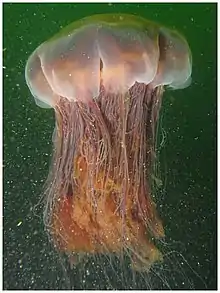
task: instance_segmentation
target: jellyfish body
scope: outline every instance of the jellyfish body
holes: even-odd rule
[[[164,237],[163,225],[156,211],[156,206],[152,199],[152,193],[150,181],[156,153],[155,138],[156,125],[163,95],[164,87],[181,88],[189,86],[191,73],[191,52],[184,38],[175,31],[138,17],[130,15],[113,14],[88,17],[70,25],[53,38],[39,46],[30,57],[26,66],[26,81],[38,105],[42,107],[51,107],[55,109],[56,126],[54,136],[54,154],[45,194],[45,203],[44,220],[50,236],[58,250],[69,255],[76,253],[83,255],[110,254],[120,255],[126,252],[131,258],[132,269],[148,271],[156,261],[162,260],[162,255],[151,240]]]

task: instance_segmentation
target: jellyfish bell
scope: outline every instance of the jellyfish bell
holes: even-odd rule
[[[84,255],[113,254],[120,255],[125,253],[130,255],[132,270],[148,271],[155,262],[162,260],[162,255],[152,240],[164,237],[164,229],[156,210],[156,206],[152,198],[151,181],[156,152],[155,133],[164,87],[180,88],[189,85],[192,64],[190,49],[185,39],[177,32],[136,16],[116,14],[89,16],[66,27],[57,35],[37,48],[28,60],[25,73],[28,86],[38,105],[42,107],[51,107],[55,109],[56,127],[54,134],[54,154],[45,194],[45,224],[53,242],[58,250],[70,256],[74,254]]]
[[[66,97],[69,101],[80,99],[88,100],[98,96],[100,91],[100,81],[102,80],[106,90],[114,92],[126,91],[136,82],[148,84],[152,83],[154,87],[161,85],[169,85],[174,88],[178,87],[185,83],[191,76],[191,57],[188,45],[184,38],[176,32],[157,25],[138,17],[124,15],[108,15],[105,20],[99,16],[89,17],[84,20],[77,22],[78,27],[69,27],[70,31],[65,30],[65,34],[61,33],[56,37],[38,47],[28,62],[26,68],[26,78],[33,93],[37,94],[39,90],[38,82],[42,82],[43,88],[41,87],[38,99],[42,100],[46,100],[46,104],[51,105],[57,104],[58,96]],[[100,74],[100,63],[102,63],[102,70]],[[53,91],[53,96],[49,90],[49,87]],[[38,76],[35,79],[35,72]]]

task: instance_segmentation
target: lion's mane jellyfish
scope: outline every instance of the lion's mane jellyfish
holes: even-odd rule
[[[77,262],[72,256],[92,256],[106,254],[120,256],[124,254],[129,255],[132,270],[148,271],[155,262],[162,260],[162,255],[154,243],[154,239],[164,238],[164,229],[156,210],[156,206],[152,198],[151,177],[156,155],[155,134],[163,93],[166,86],[176,89],[190,85],[192,63],[190,49],[185,39],[175,31],[136,16],[116,14],[107,14],[88,17],[73,23],[51,39],[38,47],[30,57],[26,66],[26,81],[37,104],[42,107],[52,107],[55,112],[56,125],[53,137],[54,151],[51,167],[45,191],[45,202],[44,221],[49,234],[56,248]]]

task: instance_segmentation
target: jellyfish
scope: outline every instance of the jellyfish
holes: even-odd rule
[[[162,222],[157,211],[151,184],[152,173],[157,153],[155,136],[163,95],[165,88],[181,89],[189,86],[191,81],[192,61],[190,49],[184,37],[174,30],[134,15],[118,14],[101,14],[84,18],[69,25],[52,38],[39,46],[28,59],[25,70],[26,82],[38,106],[45,108],[53,108],[55,113],[55,127],[53,135],[53,157],[44,193],[44,221],[47,232],[56,249],[67,256],[74,266],[84,257],[100,255],[114,255],[118,257],[124,254],[129,255],[131,269],[135,271],[149,271],[154,264],[164,259],[154,240],[163,238],[165,234]]]

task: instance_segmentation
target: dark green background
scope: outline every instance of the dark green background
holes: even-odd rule
[[[177,91],[166,91],[162,113],[162,124],[166,134],[166,143],[161,154],[161,168],[166,184],[166,190],[157,197],[167,236],[167,242],[175,243],[176,251],[182,254],[189,264],[184,266],[187,281],[191,277],[196,289],[216,289],[216,73],[216,4],[51,4],[4,4],[3,10],[4,18],[4,51],[3,55],[4,93],[4,282],[4,289],[53,289],[65,287],[59,262],[49,244],[43,226],[41,214],[37,217],[33,216],[32,209],[39,199],[39,195],[47,175],[51,149],[51,138],[54,125],[53,111],[37,108],[25,83],[24,70],[26,59],[38,45],[52,36],[62,27],[82,17],[98,13],[115,12],[136,14],[180,30],[186,37],[191,47],[193,58],[193,82],[189,88]],[[171,288],[185,288],[181,281],[173,282],[171,277],[169,284]],[[99,288],[99,279],[97,278],[92,288]],[[177,261],[181,263],[181,257],[177,255]],[[167,274],[167,282],[172,271]],[[191,271],[194,270],[200,277]]]

